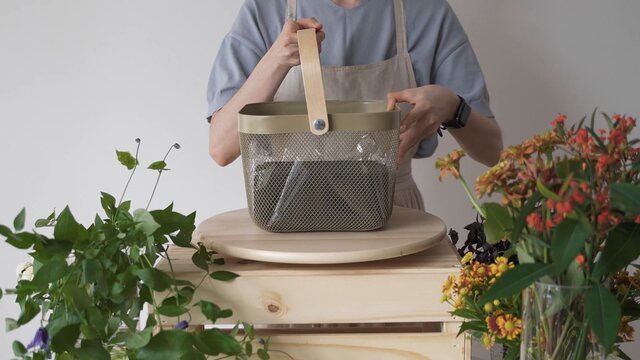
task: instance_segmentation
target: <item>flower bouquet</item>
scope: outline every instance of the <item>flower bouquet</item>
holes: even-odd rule
[[[560,114],[552,123],[553,129],[538,135],[504,151],[499,163],[477,179],[475,190],[478,197],[498,193],[502,195],[501,203],[490,202],[479,205],[460,176],[459,161],[464,154],[456,151],[437,163],[443,173],[451,173],[461,180],[474,205],[485,219],[485,232],[489,242],[510,241],[520,264],[496,279],[495,283],[477,300],[480,305],[517,295],[526,289],[523,301],[523,326],[521,359],[579,359],[604,358],[605,354],[615,352],[619,357],[628,358],[619,350],[618,343],[628,339],[628,322],[638,317],[640,307],[634,285],[619,287],[621,274],[640,254],[640,168],[638,139],[628,139],[637,122],[629,116],[602,114],[607,128],[595,129],[595,110],[589,124],[585,125],[586,117],[573,126],[566,126],[566,116]]]

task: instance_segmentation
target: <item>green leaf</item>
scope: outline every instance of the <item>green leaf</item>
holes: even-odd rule
[[[17,357],[22,357],[26,354],[27,350],[24,345],[20,342],[16,340],[16,341],[13,342],[12,347],[14,354]]]
[[[586,298],[585,311],[588,324],[597,337],[600,343],[607,352],[611,351],[616,339],[620,324],[621,316],[620,306],[615,296],[606,288],[600,283],[596,283],[589,291]]]
[[[26,324],[38,315],[40,311],[40,307],[32,300],[28,299],[20,304],[21,309],[21,313],[17,321],[17,324],[22,325]]]
[[[257,354],[261,360],[269,360],[270,358],[270,357],[267,352],[263,349],[258,349],[257,352]]]
[[[148,344],[138,351],[137,360],[172,360],[179,359],[188,353],[192,347],[192,341],[191,334],[187,332],[179,330],[172,330],[168,331],[162,331],[152,337]]]
[[[82,340],[80,348],[76,348],[71,351],[75,359],[82,359],[103,360],[107,360],[111,359],[110,353],[104,348],[100,342],[96,341]]]
[[[21,326],[20,325],[16,320],[11,318],[5,318],[5,331],[8,332],[9,332],[16,329]]]
[[[466,319],[474,319],[478,318],[478,314],[474,311],[467,309],[462,308],[449,312],[452,314],[451,315],[459,317]]]
[[[507,235],[513,228],[513,219],[507,208],[497,203],[485,203],[481,205],[486,215],[486,221],[484,225],[484,229],[486,234],[487,240],[490,244],[495,244],[505,239]]]
[[[633,215],[640,214],[640,186],[628,183],[609,184],[609,196],[611,201],[611,205],[613,208]]]
[[[79,324],[74,324],[65,327],[60,330],[56,335],[51,337],[51,349],[56,352],[60,353],[65,351],[71,348],[73,348],[80,334],[80,328]]]
[[[85,259],[82,263],[82,278],[83,284],[89,284],[97,282],[102,279],[102,273],[103,269],[100,263],[97,259]]]
[[[517,243],[524,228],[526,223],[526,217],[534,210],[542,196],[537,190],[525,203],[523,207],[519,211],[513,227],[512,236],[511,240],[513,244]]]
[[[37,270],[32,281],[35,285],[45,285],[49,283],[54,282],[62,278],[67,272],[68,266],[65,260],[61,259],[53,259],[44,263],[41,268]]]
[[[165,161],[158,161],[151,163],[148,168],[148,169],[155,170],[165,170],[167,165]]]
[[[25,222],[26,210],[24,207],[15,218],[13,224],[14,228],[16,232],[21,231],[24,227]]]
[[[169,288],[172,283],[172,279],[165,273],[161,271],[154,268],[149,268],[145,269],[137,269],[132,272],[137,276],[151,289],[158,291],[163,291]]]
[[[560,273],[566,270],[569,265],[574,261],[576,257],[585,247],[585,241],[591,234],[591,229],[584,226],[581,222],[570,219],[566,219],[558,225],[553,234],[550,253],[555,267],[556,273]]]
[[[595,126],[595,117],[597,113],[597,109],[599,108],[595,107],[593,111],[590,118],[590,128],[592,128],[592,130]]]
[[[216,271],[212,273],[211,272],[210,277],[216,280],[223,281],[231,281],[238,277],[239,275],[232,272],[226,271]]]
[[[203,300],[202,300],[196,305],[200,306],[202,314],[209,320],[214,324],[218,319],[223,318],[229,318],[233,313],[229,310],[221,310],[220,307],[213,303]]]
[[[246,342],[245,345],[245,353],[249,356],[251,356],[253,353],[253,347],[251,342]]]
[[[120,163],[125,166],[128,170],[132,170],[138,163],[134,156],[132,156],[129,152],[116,150],[117,158]]]
[[[587,129],[596,143],[597,143],[601,150],[606,151],[607,147],[606,146],[602,141],[598,135],[593,129],[594,128],[587,128]]]
[[[69,297],[74,307],[80,311],[83,311],[88,308],[92,307],[93,303],[92,299],[87,292],[84,287],[80,288],[72,284],[66,287],[65,295]]]
[[[148,327],[141,331],[132,333],[126,338],[125,342],[128,347],[134,349],[139,349],[147,345],[151,338],[153,327]]]
[[[164,306],[161,306],[156,309],[157,313],[158,313],[165,316],[172,317],[177,317],[184,314],[188,312],[188,308],[187,310],[184,306],[174,305],[168,305]]]
[[[490,301],[507,298],[520,293],[524,289],[529,286],[542,277],[550,273],[553,267],[553,264],[533,263],[531,264],[520,264],[505,273],[497,279],[495,283],[491,286],[485,294],[480,297],[478,304],[482,305]]]
[[[101,204],[107,216],[112,219],[115,214],[116,206],[116,202],[115,198],[111,195],[105,192],[101,192]]]
[[[35,235],[29,233],[23,232],[24,233],[15,234],[6,227],[0,225],[0,233],[7,238],[6,242],[15,248],[25,250],[30,248],[34,245],[35,241]]]
[[[195,334],[194,335],[194,343],[197,349],[208,355],[217,355],[221,353],[228,355],[235,355],[241,353],[243,349],[240,343],[232,336],[224,333],[218,329],[209,329]]]
[[[623,268],[640,256],[640,225],[634,224],[624,223],[610,231],[599,260],[596,264],[593,277],[597,278],[608,273],[611,273]]]
[[[150,212],[144,209],[136,209],[133,213],[133,217],[136,224],[135,228],[140,230],[148,236],[152,235],[155,231],[161,227],[154,219]]]
[[[34,225],[37,228],[49,226],[53,225],[53,224],[55,217],[55,210],[45,219],[37,219]]]
[[[208,266],[209,257],[205,247],[201,245],[198,251],[193,253],[192,257],[192,261],[194,265],[203,270],[208,271],[209,265]]]
[[[550,198],[556,201],[561,201],[562,199],[560,196],[552,191],[543,184],[540,178],[539,177],[536,181],[537,188],[540,193],[546,198]]]
[[[467,331],[474,331],[487,332],[487,327],[485,322],[483,321],[466,321],[462,323],[456,336],[460,336],[462,334]]]
[[[58,240],[67,240],[76,243],[77,241],[86,240],[88,236],[86,229],[76,221],[71,212],[68,206],[63,210],[58,217],[54,230],[54,237]]]

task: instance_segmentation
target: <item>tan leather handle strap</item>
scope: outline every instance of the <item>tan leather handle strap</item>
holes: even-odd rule
[[[326,99],[324,89],[315,29],[306,29],[297,31],[300,58],[304,88],[309,120],[310,131],[316,135],[323,135],[328,131],[329,127],[326,105]]]

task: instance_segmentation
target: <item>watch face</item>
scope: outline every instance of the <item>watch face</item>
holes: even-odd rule
[[[461,128],[465,126],[468,120],[471,110],[470,108],[462,97],[458,96],[460,100],[460,102],[456,111],[455,118],[451,121],[446,122],[441,125],[445,128]]]
[[[462,108],[460,112],[456,122],[458,123],[459,127],[463,127],[467,124],[471,111],[471,109],[463,99],[461,99],[461,106]]]

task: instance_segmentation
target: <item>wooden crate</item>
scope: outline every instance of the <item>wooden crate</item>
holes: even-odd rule
[[[362,263],[333,265],[297,265],[266,263],[227,258],[224,266],[218,266],[215,270],[229,270],[241,276],[229,283],[206,278],[194,295],[194,302],[204,299],[214,302],[223,308],[231,308],[235,314],[232,318],[220,320],[217,324],[234,324],[238,321],[247,321],[257,326],[259,336],[270,336],[272,349],[284,351],[296,360],[375,359],[441,359],[445,360],[470,359],[470,341],[463,336],[455,337],[462,320],[451,317],[449,305],[440,301],[442,284],[449,275],[457,275],[460,267],[457,255],[449,240],[445,239],[433,248],[420,253],[388,260]],[[198,284],[205,274],[191,263],[192,250],[173,247],[169,252],[177,277]],[[207,320],[196,310],[191,315],[190,325],[207,325]],[[175,319],[163,319],[163,326],[175,326]],[[291,359],[278,352],[273,352],[272,359]],[[164,259],[157,267],[166,271],[170,268]]]

